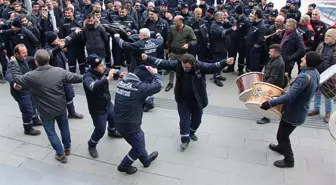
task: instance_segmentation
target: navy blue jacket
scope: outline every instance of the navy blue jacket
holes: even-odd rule
[[[237,29],[238,30],[234,31],[233,36],[234,44],[238,44],[245,45],[245,40],[248,33],[250,29],[250,23],[248,19],[244,14],[239,21],[238,19],[237,22]]]
[[[253,23],[250,28],[249,32],[247,36],[246,42],[246,46],[250,48],[252,47],[255,48],[260,48],[263,46],[264,42],[264,36],[266,35],[267,31],[266,25],[265,25],[263,20],[261,20],[261,21]]]
[[[7,81],[8,81],[10,86],[10,90],[11,94],[18,95],[24,95],[28,93],[29,93],[28,89],[27,89],[23,87],[22,88],[21,90],[17,90],[13,88],[14,82],[12,72],[11,67],[12,69],[12,62],[9,62],[7,68],[6,75],[5,77]],[[34,67],[35,66],[34,63],[35,62],[33,57],[28,57],[25,61],[21,61],[17,60],[17,62],[19,66],[21,74],[22,75],[23,75],[28,72],[32,70]]]
[[[115,97],[115,105],[114,109],[115,113],[114,120],[115,118],[115,126],[118,131],[122,134],[126,134],[135,133],[139,132],[141,128],[140,127],[142,121],[143,113],[143,105],[147,97],[153,95],[157,93],[161,90],[163,86],[163,82],[161,80],[159,75],[155,75],[151,83],[146,83],[141,81],[136,75],[132,73],[128,73],[117,85]]]
[[[159,18],[157,22],[153,22],[148,19],[147,20],[141,27],[144,28],[148,28],[150,30],[151,34],[151,38],[155,38],[156,37],[156,33],[160,33],[164,40],[164,43],[166,43],[168,38],[168,34],[170,27],[165,19]],[[152,25],[153,24],[155,25]]]
[[[106,74],[108,74],[110,69],[106,69],[104,73],[102,74],[97,72],[90,68],[88,68],[83,77],[83,85],[88,105],[89,113],[94,116],[94,115],[105,114],[109,110],[111,102],[111,95],[109,89],[109,83],[106,77]]]
[[[215,21],[211,26],[211,30],[210,32],[211,38],[211,42],[212,52],[225,52],[225,49],[227,52],[228,46],[227,40],[230,38],[230,34],[233,32],[232,28],[230,28],[226,29],[222,23],[218,22]]]
[[[298,76],[290,87],[287,93],[283,95],[278,98],[270,100],[270,105],[273,107],[279,105],[284,104],[284,108],[282,116],[282,120],[294,126],[298,126],[304,123],[308,114],[310,103],[311,100],[317,90],[319,86],[320,76],[318,71],[314,68],[304,68]]]
[[[206,88],[206,83],[205,74],[212,74],[219,71],[224,68],[227,64],[226,59],[215,63],[207,63],[198,61],[194,68],[194,74],[192,82],[192,90],[197,101],[201,108],[205,108],[208,104],[208,100]],[[183,101],[182,96],[182,91],[181,93],[183,82],[184,70],[183,70],[181,62],[177,60],[167,60],[159,59],[154,57],[148,56],[147,61],[156,66],[160,69],[163,69],[176,72],[176,82],[174,91],[175,97],[176,102],[180,102]]]

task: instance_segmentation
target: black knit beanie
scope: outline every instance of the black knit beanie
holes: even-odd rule
[[[310,51],[306,53],[306,59],[307,67],[310,67],[315,68],[319,66],[323,61],[320,55],[321,54],[319,54],[315,51]]]

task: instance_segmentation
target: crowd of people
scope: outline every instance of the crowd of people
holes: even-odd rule
[[[226,79],[222,73],[233,73],[237,70],[239,76],[245,73],[264,71],[265,82],[284,88],[291,81],[293,67],[297,64],[299,73],[286,94],[277,99],[262,103],[261,108],[266,110],[284,103],[284,111],[277,135],[278,145],[270,144],[269,148],[285,156],[284,160],[277,161],[273,164],[278,167],[294,167],[294,158],[290,143],[289,136],[296,127],[303,124],[307,115],[311,116],[320,115],[321,93],[318,87],[320,74],[336,63],[336,24],[329,27],[320,19],[321,13],[314,4],[310,4],[305,14],[299,11],[300,1],[287,0],[286,6],[278,10],[274,8],[274,4],[265,0],[250,0],[246,1],[232,0],[223,1],[201,0],[198,4],[195,0],[126,1],[56,0],[39,0],[32,3],[32,11],[28,12],[24,3],[19,0],[0,0],[0,61],[2,66],[1,83],[9,82],[11,95],[18,104],[22,115],[24,133],[33,137],[42,133],[33,127],[43,125],[49,140],[56,153],[55,159],[65,164],[71,152],[71,140],[68,119],[83,119],[83,115],[76,112],[73,101],[75,94],[71,83],[83,83],[88,105],[89,112],[95,128],[88,142],[88,152],[94,158],[98,158],[97,144],[104,135],[106,128],[110,137],[123,138],[133,147],[118,167],[118,171],[133,174],[138,170],[131,165],[138,158],[146,168],[157,158],[158,152],[148,154],[145,148],[144,133],[141,129],[142,115],[155,107],[153,95],[159,92],[163,86],[160,75],[169,75],[169,81],[164,91],[169,91],[174,87],[174,94],[180,119],[181,148],[186,150],[191,140],[197,141],[196,132],[201,123],[203,110],[208,104],[205,75],[211,73],[213,82],[221,88]],[[109,80],[119,80],[113,105],[109,90]],[[333,107],[333,99],[325,99],[326,111],[324,121],[328,123]],[[58,123],[62,138],[61,142],[55,131],[54,121]],[[309,112],[309,101],[314,96],[314,109]],[[257,124],[266,124],[271,121],[267,118],[262,118]],[[121,66],[127,68],[128,73],[120,73]],[[238,68],[234,69],[236,60]]]

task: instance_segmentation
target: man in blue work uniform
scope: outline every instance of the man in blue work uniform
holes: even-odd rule
[[[88,64],[90,65],[89,69],[85,73],[83,79],[83,85],[87,100],[89,112],[92,118],[94,126],[95,127],[90,139],[88,142],[88,149],[90,154],[94,159],[99,157],[98,151],[95,149],[100,139],[104,136],[106,128],[106,122],[108,122],[108,136],[120,138],[121,136],[115,128],[114,115],[114,107],[111,101],[111,95],[109,91],[109,81],[119,76],[115,69],[109,69],[104,67],[103,60],[102,58],[95,54],[92,54],[87,57]]]
[[[14,83],[12,74],[11,69],[12,63],[8,63],[8,68],[6,74],[6,79],[10,85],[10,92],[12,96],[18,104],[20,110],[22,114],[22,118],[24,130],[24,134],[34,136],[40,135],[40,131],[33,128],[33,126],[42,125],[42,123],[37,114],[34,102],[31,94],[28,89],[24,88],[18,84]],[[34,58],[28,57],[27,48],[22,44],[18,44],[14,49],[14,55],[17,61],[20,68],[21,74],[23,75],[28,72],[33,68],[32,64],[34,64]]]
[[[133,53],[132,61],[131,66],[129,72],[133,72],[136,67],[138,66],[140,62],[142,63],[141,59],[141,55],[142,53],[146,53],[148,55],[156,57],[157,55],[157,49],[162,45],[164,41],[160,33],[156,34],[157,38],[150,38],[151,34],[148,28],[143,28],[139,31],[139,35],[140,41],[139,41],[132,43],[126,42],[121,39],[119,34],[114,34],[115,42],[119,44],[119,47],[127,51],[129,51]],[[154,98],[150,96],[146,100],[145,104],[144,105],[144,112],[147,112],[155,107],[154,104]]]
[[[59,67],[65,69],[66,69],[67,58],[66,57],[64,51],[63,53],[64,48],[61,48],[58,46],[60,42],[64,42],[52,31],[47,31],[49,32],[45,32],[46,42],[47,40],[46,46],[43,48],[46,50],[50,53],[50,65],[54,67]],[[68,112],[68,118],[81,119],[83,119],[83,115],[78,113],[76,113],[73,101],[73,99],[75,96],[74,90],[72,85],[70,84],[64,83],[64,87],[65,91],[67,108]],[[77,30],[65,38],[66,45],[77,36],[81,29],[77,29]],[[54,48],[58,47],[58,49]]]
[[[127,173],[128,174],[133,174],[137,172],[137,168],[132,166],[133,162],[138,159],[146,168],[150,166],[151,162],[157,158],[158,152],[153,152],[149,156],[145,148],[145,140],[144,133],[141,128],[142,118],[143,114],[142,105],[147,97],[157,93],[163,88],[163,83],[157,72],[157,69],[149,66],[139,65],[134,71],[134,73],[129,73],[118,83],[115,98],[115,123],[116,128],[124,138],[132,147],[128,154],[125,156],[118,167],[118,171]],[[150,84],[146,82],[150,80]]]

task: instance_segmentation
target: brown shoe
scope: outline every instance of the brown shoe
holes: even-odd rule
[[[68,160],[67,159],[66,155],[62,154],[64,155],[55,155],[55,159],[60,162],[63,163],[67,163]]]
[[[327,113],[324,118],[324,122],[327,123],[329,123],[329,121],[331,114],[329,113]]]
[[[309,115],[307,116],[312,116],[319,115],[321,113],[319,111],[313,110],[307,114]]]
[[[66,156],[69,156],[71,153],[71,148],[64,148],[64,152]]]

